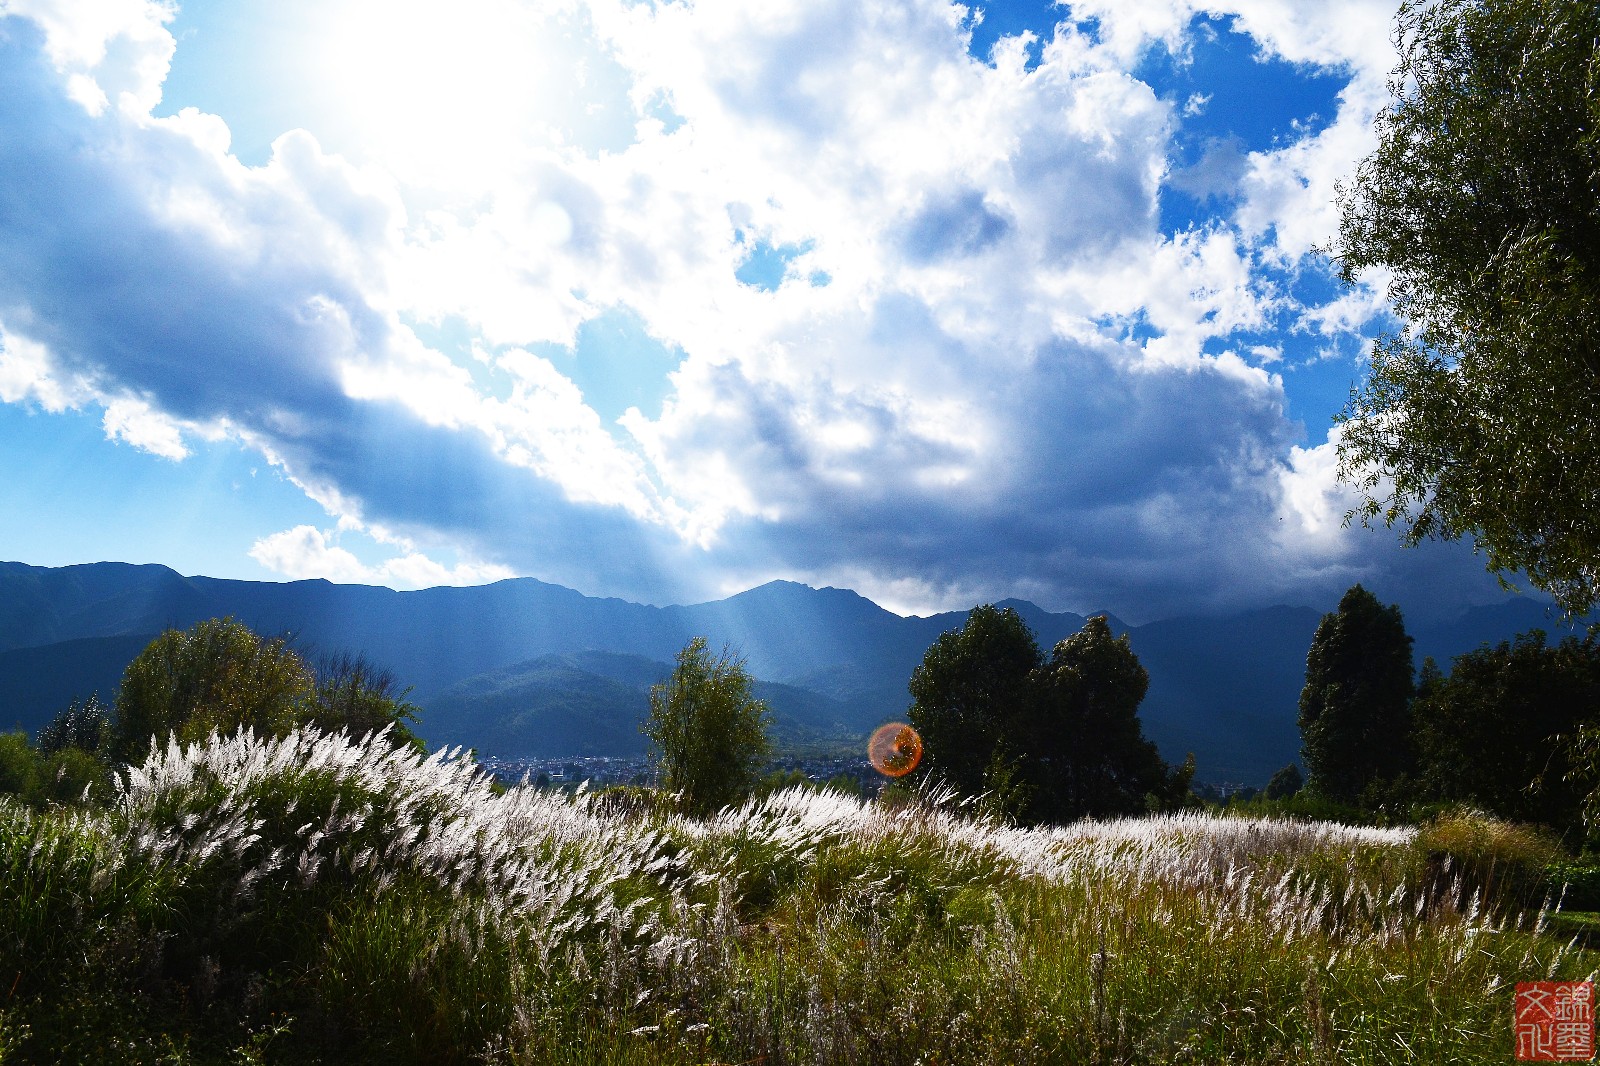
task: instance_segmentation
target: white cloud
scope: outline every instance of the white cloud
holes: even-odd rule
[[[104,410],[103,425],[107,438],[121,440],[143,450],[170,460],[180,460],[189,456],[189,450],[183,441],[180,425],[143,401],[131,398],[121,398],[110,401]]]
[[[938,0],[718,0],[656,5],[599,0],[542,6],[475,0],[441,33],[441,68],[468,72],[447,90],[430,74],[411,86],[384,63],[338,65],[354,30],[331,28],[309,76],[346,80],[354,102],[323,129],[285,132],[261,168],[232,158],[225,123],[195,110],[155,119],[149,110],[173,47],[160,6],[98,0],[94,8],[0,0],[46,28],[42,42],[20,21],[0,57],[0,174],[0,218],[23,219],[0,232],[0,400],[104,407],[107,433],[174,460],[185,454],[184,433],[225,434],[262,453],[348,532],[367,531],[400,553],[371,565],[312,525],[262,537],[251,555],[282,574],[417,585],[525,571],[592,591],[647,597],[779,574],[855,584],[913,608],[1024,593],[1057,607],[1117,606],[1134,613],[1275,597],[1274,564],[1314,576],[1352,550],[1323,521],[1325,454],[1293,448],[1281,380],[1260,367],[1282,357],[1273,328],[1349,332],[1380,307],[1369,294],[1299,308],[1279,277],[1329,232],[1331,183],[1364,148],[1387,59],[1387,8],[1244,0],[1229,8],[1269,55],[1353,72],[1336,118],[1320,132],[1219,167],[1211,180],[1235,182],[1236,209],[1174,234],[1160,231],[1159,192],[1171,174],[1173,133],[1205,100],[1165,101],[1128,71],[1152,41],[1183,53],[1196,5],[1079,3],[1072,15],[1100,18],[1097,34],[1059,26],[1029,70],[1022,41],[1001,40],[989,65],[970,58],[957,10]],[[583,324],[610,312],[630,314],[661,347],[682,353],[656,415],[636,408],[610,423],[573,381],[598,353],[578,345],[569,362],[542,346],[575,346]],[[341,10],[400,37],[421,31],[416,7],[357,4]],[[759,245],[790,257],[780,285],[764,292],[735,276]],[[69,78],[89,78],[115,107],[87,113]],[[390,123],[384,101],[415,92],[431,102]],[[420,339],[448,326],[471,339],[459,350]],[[552,83],[527,50],[537,50],[579,94]],[[439,551],[488,563],[436,564]]]
[[[351,552],[329,542],[326,534],[313,526],[303,525],[259,539],[250,550],[249,555],[266,568],[294,580],[321,578],[342,583],[363,583],[370,575],[368,568]]]
[[[339,583],[385,585],[403,590],[452,585],[457,586],[481,584],[511,577],[515,574],[505,567],[466,562],[448,568],[413,547],[374,566],[363,563],[356,554],[338,544],[340,532],[330,533],[308,525],[302,525],[257,540],[248,554],[263,566],[292,580],[320,578]]]
[[[1283,490],[1279,519],[1288,523],[1284,538],[1286,544],[1303,545],[1309,537],[1336,551],[1343,536],[1345,515],[1351,511],[1357,502],[1356,494],[1337,480],[1337,452],[1342,433],[1337,425],[1323,444],[1310,448],[1293,447],[1290,452],[1289,463],[1281,472]]]
[[[0,401],[8,403],[36,403],[46,411],[59,412],[78,407],[93,395],[86,382],[79,380],[61,380],[58,376],[46,347],[14,331],[8,332],[0,325]]]
[[[99,114],[109,104],[126,98],[130,113],[148,112],[160,100],[160,87],[167,74],[175,43],[165,26],[174,13],[168,4],[135,0],[0,0],[0,17],[13,16],[30,19],[45,29],[45,50],[58,72],[65,76],[71,96],[92,113]]]

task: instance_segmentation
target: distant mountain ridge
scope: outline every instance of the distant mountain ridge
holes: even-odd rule
[[[408,592],[316,580],[275,583],[182,576],[164,566],[104,563],[52,568],[0,562],[0,727],[38,728],[71,699],[96,690],[108,700],[122,665],[159,631],[228,614],[266,634],[292,634],[298,648],[312,652],[354,650],[393,670],[425,712],[420,731],[425,738],[517,755],[500,743],[547,749],[563,736],[595,749],[634,746],[647,682],[617,674],[663,668],[693,635],[738,648],[780,712],[780,736],[794,742],[850,733],[905,714],[909,674],[938,635],[963,624],[965,611],[922,617],[897,616],[852,591],[776,581],[710,604],[658,607],[597,598],[525,577],[467,589],[448,587]],[[1310,607],[1275,607],[1218,618],[1177,618],[1131,627],[1117,621],[1152,678],[1141,714],[1146,729],[1170,760],[1195,751],[1202,779],[1259,782],[1299,754],[1296,709],[1307,647],[1322,612]],[[1419,662],[1428,653],[1447,666],[1449,657],[1537,625],[1555,631],[1554,620],[1538,602],[1513,598],[1443,624],[1413,628]],[[1004,601],[1028,620],[1044,649],[1082,628],[1083,615],[1047,612],[1026,601]],[[593,728],[573,731],[583,715]]]
[[[549,655],[465,679],[429,700],[423,732],[435,743],[471,745],[484,754],[548,757],[644,754],[648,744],[639,727],[648,716],[649,689],[669,677],[674,665],[639,656],[595,651]],[[772,736],[779,749],[825,751],[854,736],[865,736],[878,722],[823,694],[800,687],[758,680],[752,691],[773,710]]]

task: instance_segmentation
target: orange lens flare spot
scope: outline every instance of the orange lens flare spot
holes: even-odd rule
[[[921,761],[923,750],[921,737],[912,727],[903,723],[887,723],[873,732],[868,745],[868,757],[872,766],[884,775],[897,778],[912,772]]]

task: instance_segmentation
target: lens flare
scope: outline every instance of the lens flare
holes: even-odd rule
[[[922,740],[917,732],[907,724],[895,722],[886,724],[874,731],[868,743],[868,758],[873,767],[886,776],[899,778],[909,773],[920,763],[923,752]]]

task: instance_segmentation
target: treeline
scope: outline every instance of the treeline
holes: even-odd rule
[[[1572,848],[1583,845],[1600,810],[1600,639],[1593,634],[1550,644],[1539,630],[1456,657],[1447,673],[1429,657],[1417,670],[1401,612],[1356,584],[1320,623],[1310,647],[1299,709],[1303,766],[1288,765],[1257,795],[1283,813],[1391,822],[1420,821],[1449,807],[1471,807],[1503,819],[1546,826]],[[1045,653],[1016,611],[985,605],[932,644],[910,678],[908,720],[921,736],[922,762],[890,792],[944,787],[1019,825],[1050,824],[1195,807],[1193,759],[1171,766],[1144,735],[1138,715],[1150,678],[1129,645],[1099,616]],[[140,763],[154,744],[189,743],[247,728],[270,738],[307,725],[357,736],[382,730],[394,746],[425,747],[410,727],[418,715],[391,673],[351,654],[308,659],[283,639],[262,637],[233,619],[217,619],[162,634],[130,663],[112,704],[91,695],[64,710],[30,742],[24,733],[0,734],[0,789],[38,808],[105,797],[114,767]],[[755,695],[743,663],[726,650],[718,657],[698,638],[684,649],[671,676],[652,691],[645,733],[653,741],[665,790],[678,795],[684,810],[703,816],[769,789],[770,711]]]
[[[1455,657],[1447,673],[1430,656],[1417,668],[1401,612],[1358,584],[1321,620],[1309,649],[1298,718],[1303,740],[1302,765],[1287,765],[1262,789],[1243,796],[1260,810],[1350,821],[1418,824],[1449,810],[1470,808],[1498,818],[1547,828],[1572,850],[1584,848],[1600,820],[1600,636],[1569,637],[1553,645],[1540,629]],[[1114,638],[1105,619],[1096,617],[1045,655],[1022,619],[1010,609],[982,605],[932,645],[911,678],[909,721],[922,735],[926,756],[912,779],[933,779],[1022,825],[1180,809],[1202,802],[1193,790],[1194,757],[1177,766],[1164,762],[1142,731],[1137,712],[1149,679],[1125,637]]]
[[[1394,820],[1419,820],[1448,806],[1469,806],[1504,819],[1546,826],[1573,848],[1586,842],[1600,810],[1600,640],[1594,632],[1552,644],[1540,629],[1455,657],[1447,673],[1429,656],[1417,671],[1401,612],[1358,584],[1345,593],[1337,610],[1322,618],[1308,653],[1306,682],[1298,706],[1305,768],[1285,767],[1267,787],[1265,798],[1284,801],[1304,788],[1302,807],[1324,811],[1327,803]]]

